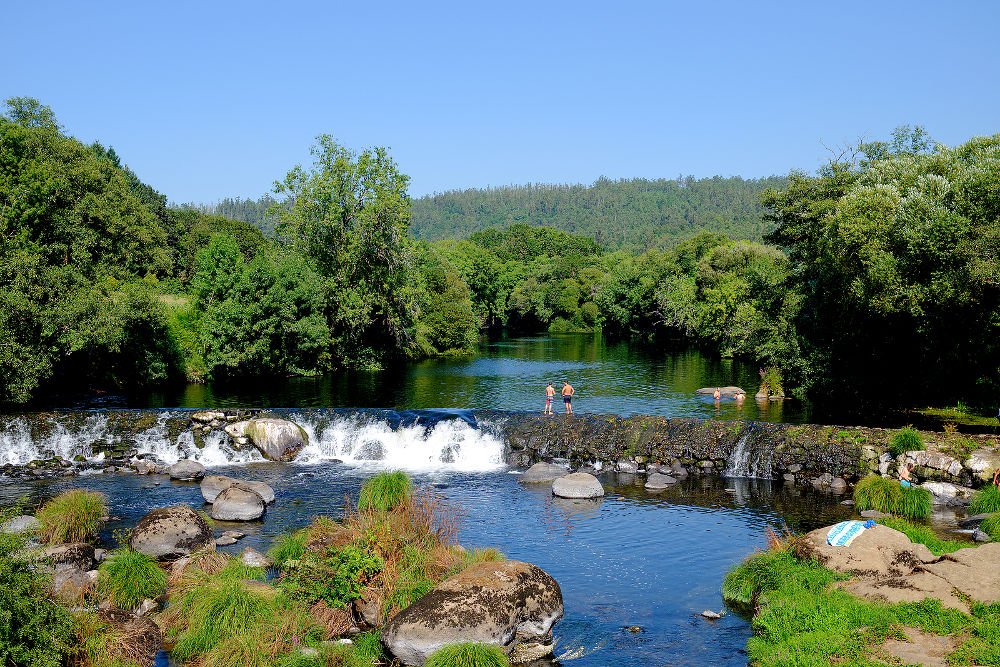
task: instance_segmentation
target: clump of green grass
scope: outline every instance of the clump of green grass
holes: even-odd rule
[[[107,511],[107,500],[105,495],[97,492],[80,490],[69,490],[57,496],[46,503],[35,514],[41,525],[40,536],[45,540],[52,543],[63,543],[86,542],[94,539]]]
[[[975,514],[1000,512],[1000,488],[991,484],[982,488],[973,494],[968,508],[971,513]]]
[[[906,427],[899,430],[892,436],[889,449],[893,457],[897,457],[909,451],[914,451],[925,450],[925,446],[919,433],[911,427]]]
[[[483,562],[503,562],[507,560],[505,554],[494,548],[477,548],[472,551],[463,554],[461,562],[455,569],[456,573],[472,565]]]
[[[987,533],[993,541],[1000,541],[1000,514],[994,514],[982,521],[980,528],[983,532]]]
[[[885,513],[895,514],[911,518],[923,518],[929,515],[932,508],[933,500],[932,495],[927,490],[916,487],[903,488],[898,480],[870,475],[856,483],[853,494],[856,508],[860,511],[872,509]]]
[[[493,645],[470,642],[466,642],[442,647],[430,655],[425,663],[425,667],[510,667],[510,660],[499,647]]]
[[[275,538],[271,548],[268,552],[268,557],[273,563],[282,564],[290,560],[296,560],[301,559],[305,552],[308,537],[308,533],[304,528],[290,533],[282,534]]]
[[[907,535],[911,542],[923,544],[937,557],[960,549],[975,546],[970,542],[940,539],[931,528],[925,525],[913,523],[905,519],[893,517],[876,520],[880,524],[899,531]]]
[[[165,588],[167,581],[167,574],[159,566],[155,559],[126,546],[118,550],[99,567],[98,591],[103,598],[110,601],[115,607],[124,610],[134,610],[144,599],[157,597]]]
[[[924,518],[930,515],[933,505],[933,496],[928,490],[921,488],[912,486],[908,488],[903,488],[902,502],[897,513],[905,517],[914,518]]]
[[[358,503],[358,511],[374,510],[382,512],[387,512],[409,499],[412,491],[412,481],[403,471],[380,472],[366,481],[360,492]]]

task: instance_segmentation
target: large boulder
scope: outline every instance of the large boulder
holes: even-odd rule
[[[591,474],[579,472],[567,475],[553,481],[552,488],[553,495],[564,498],[595,498],[604,496],[604,490],[600,482]]]
[[[831,526],[815,530],[805,535],[805,544],[811,556],[828,569],[843,573],[864,573],[870,576],[886,577],[907,575],[937,559],[925,545],[912,543],[904,533],[879,524],[873,528],[864,530],[848,547],[827,545],[827,535]]]
[[[678,480],[674,477],[659,473],[653,473],[648,475],[644,487],[651,490],[658,490],[665,489],[677,483]]]
[[[144,554],[163,560],[183,557],[200,550],[214,550],[214,535],[212,529],[202,516],[189,507],[183,506],[174,506],[152,510],[143,517],[132,531],[130,542],[131,547]]]
[[[260,519],[265,513],[266,504],[261,496],[254,491],[239,484],[228,487],[216,496],[210,515],[212,519],[224,521],[244,521]]]
[[[204,465],[195,461],[187,460],[181,460],[169,467],[169,474],[171,479],[180,480],[196,480],[204,477],[206,470]]]
[[[569,474],[565,468],[556,464],[540,462],[533,465],[529,468],[520,476],[518,481],[522,483],[547,483]]]
[[[296,455],[308,442],[308,436],[302,428],[293,422],[282,419],[265,417],[233,423],[225,427],[226,432],[235,439],[247,436],[265,458],[274,461],[288,461],[293,459]]]
[[[445,645],[469,641],[498,646],[509,655],[519,645],[527,643],[549,643],[552,625],[563,615],[563,602],[559,584],[543,570],[529,563],[510,561],[478,563],[447,579],[388,622],[382,632],[382,640],[391,653],[406,665],[423,665],[429,655]]]
[[[266,505],[274,502],[275,496],[273,489],[265,482],[239,480],[230,477],[215,475],[204,476],[201,485],[201,492],[206,502],[213,503],[220,493],[231,486],[240,485],[257,493],[264,501]]]
[[[70,568],[79,569],[85,571],[90,570],[95,564],[95,548],[91,544],[83,542],[54,545],[45,547],[32,554],[32,559],[52,571]]]

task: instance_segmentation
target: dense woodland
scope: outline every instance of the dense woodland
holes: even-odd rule
[[[352,152],[324,134],[317,138],[312,165],[294,168],[261,200],[225,199],[212,206],[173,206],[129,169],[113,149],[84,144],[62,132],[52,111],[33,99],[14,98],[0,122],[0,402],[19,405],[58,389],[119,389],[171,382],[323,373],[345,368],[378,369],[394,359],[473,353],[480,338],[492,332],[595,331],[656,346],[689,345],[759,363],[770,383],[797,395],[847,405],[856,400],[895,406],[956,400],[988,402],[1000,388],[1000,134],[948,148],[933,143],[918,129],[901,128],[889,142],[862,143],[811,176],[802,173],[762,180],[599,181],[592,186],[554,186],[454,192],[410,201],[407,177],[383,147]]]

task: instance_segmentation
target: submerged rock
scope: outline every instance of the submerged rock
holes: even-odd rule
[[[645,485],[646,489],[665,489],[677,483],[677,479],[668,475],[656,473],[648,475]]]
[[[520,643],[548,644],[552,626],[563,614],[563,601],[558,583],[540,568],[529,563],[509,561],[478,563],[447,579],[389,621],[382,630],[382,641],[392,654],[407,665],[423,665],[429,655],[444,645],[470,641],[498,646],[510,655]]]
[[[553,495],[564,498],[595,498],[604,496],[604,489],[596,477],[587,473],[578,472],[567,475],[553,481],[552,490]]]
[[[132,531],[130,545],[136,550],[147,555],[163,560],[182,557],[203,549],[214,550],[214,538],[213,531],[203,517],[189,507],[182,505],[152,510],[143,517]]]
[[[542,483],[551,482],[560,477],[570,474],[565,468],[556,464],[542,462],[534,464],[519,477],[519,482],[524,483]]]

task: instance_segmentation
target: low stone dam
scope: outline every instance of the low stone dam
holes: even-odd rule
[[[474,410],[373,410],[299,409],[277,410],[231,409],[213,412],[180,410],[134,410],[66,411],[0,416],[0,475],[24,477],[84,474],[129,467],[140,459],[167,464],[189,458],[210,466],[263,461],[260,452],[226,434],[225,426],[237,420],[266,416],[290,420],[303,427],[309,442],[296,456],[295,462],[369,464],[414,470],[448,469],[475,471],[528,466],[539,461],[563,462],[574,468],[591,467],[629,473],[643,472],[655,466],[682,466],[688,473],[780,480],[824,486],[853,481],[870,472],[892,473],[898,460],[888,452],[894,430],[871,428],[593,414],[566,415]],[[906,453],[919,478],[975,487],[989,480],[1000,463],[997,436],[920,432],[928,450]]]

